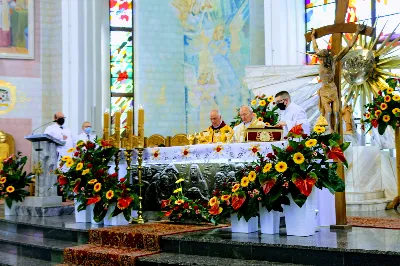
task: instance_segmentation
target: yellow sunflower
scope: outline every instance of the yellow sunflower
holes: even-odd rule
[[[106,194],[106,198],[110,200],[111,199],[114,197],[114,192],[111,190],[109,190]]]
[[[64,161],[72,160],[71,159],[71,157],[69,156],[63,156],[61,160]]]
[[[230,199],[231,195],[222,195],[221,198],[223,201],[226,201]]]
[[[6,182],[6,177],[1,177],[0,179],[0,183],[3,184]]]
[[[213,205],[218,204],[218,200],[217,197],[213,196],[215,197],[212,197],[209,201],[209,205],[211,206],[215,206]]]
[[[393,96],[393,100],[395,101],[399,101],[400,99],[400,95],[396,94],[394,95]]]
[[[325,127],[321,126],[315,126],[314,128],[314,132],[318,133],[319,134],[326,132],[325,131]]]
[[[11,193],[15,191],[15,188],[13,186],[9,186],[6,188],[6,192]]]
[[[256,172],[255,171],[251,171],[248,176],[249,181],[254,182],[256,178]]]
[[[281,173],[286,171],[287,169],[287,165],[286,163],[281,161],[282,162],[278,162],[275,166],[275,170]]]
[[[376,110],[375,112],[375,116],[378,117],[382,114],[382,111],[380,110]]]
[[[385,102],[390,102],[391,101],[391,97],[388,95],[387,94],[384,98]]]
[[[258,117],[258,121],[259,121],[263,122],[263,118],[262,117]]]
[[[85,175],[90,172],[90,169],[86,169],[82,171],[82,175]]]
[[[385,122],[389,122],[390,120],[390,116],[388,115],[384,115],[383,118],[384,123]]]
[[[369,119],[370,117],[370,113],[366,113],[365,115],[366,119]]]
[[[381,103],[380,107],[381,109],[382,110],[386,110],[387,108],[388,107],[386,103]],[[390,96],[389,95],[389,97],[390,97]]]
[[[301,164],[303,163],[305,159],[303,154],[299,152],[295,153],[293,157],[293,161],[297,164]]]
[[[260,106],[265,106],[266,105],[266,101],[265,100],[261,100],[259,103]]]
[[[75,149],[76,148],[71,148],[66,151],[69,153],[70,153],[74,151]]]
[[[316,145],[317,144],[317,140],[315,139],[311,139],[307,141],[306,142],[305,144],[307,148],[310,148]]]
[[[389,87],[386,91],[387,94],[392,94],[394,90],[394,89]]]
[[[91,185],[92,185],[96,183],[97,181],[97,179],[92,179],[87,183]]]
[[[83,163],[78,163],[76,167],[76,171],[77,169],[78,171],[82,169],[83,167]]]
[[[265,126],[270,127],[272,125],[270,123],[266,122],[265,121]]]
[[[181,199],[177,200],[175,202],[176,205],[180,205],[184,203],[185,201]]]
[[[247,187],[249,183],[249,178],[246,176],[242,178],[241,181],[241,186],[243,187]]]
[[[232,192],[236,192],[240,187],[240,185],[236,183],[232,188]]]
[[[263,168],[263,173],[265,173],[269,172],[272,167],[272,164],[271,163],[267,163]]]
[[[74,163],[75,162],[71,159],[70,159],[66,162],[66,166],[69,167],[71,167]]]
[[[256,100],[252,100],[251,103],[251,105],[256,105],[257,103],[257,101]]]
[[[267,98],[268,102],[273,102],[274,101],[274,97],[272,96],[270,96]]]
[[[400,108],[394,108],[392,111],[393,114],[395,114],[399,112],[400,112]]]
[[[94,186],[94,191],[97,192],[101,190],[101,183],[96,183]]]

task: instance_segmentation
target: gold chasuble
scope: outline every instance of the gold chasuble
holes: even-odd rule
[[[223,121],[222,122],[219,126],[214,128],[212,125],[206,130],[204,130],[209,132],[208,140],[210,140],[208,142],[216,143],[217,142],[225,142],[226,140],[226,133],[232,132],[232,128],[229,126]]]
[[[246,129],[249,128],[265,128],[265,123],[261,121],[258,121],[258,120],[255,116],[252,121],[248,123],[245,123],[243,122],[233,128],[234,132],[233,139],[235,142],[245,142],[246,140]]]

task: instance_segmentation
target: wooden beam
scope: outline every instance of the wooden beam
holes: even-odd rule
[[[336,23],[338,24],[329,25],[316,29],[315,30],[315,38],[319,38],[333,33],[344,33],[342,32],[351,33],[355,33],[357,30],[357,24],[351,23]],[[374,28],[367,26],[364,32],[363,31],[363,35],[372,36],[374,33]],[[311,32],[309,32],[305,34],[305,38],[307,42],[311,42]]]

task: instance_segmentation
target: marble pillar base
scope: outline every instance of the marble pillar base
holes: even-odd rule
[[[54,207],[61,206],[62,204],[62,197],[60,196],[51,196],[43,197],[29,196],[31,197],[26,197],[24,201],[21,205],[23,206],[36,207]]]
[[[74,213],[74,206],[58,206],[46,207],[24,206],[17,206],[16,209],[16,215],[20,216],[24,216],[45,217],[58,216],[65,215],[70,215]]]

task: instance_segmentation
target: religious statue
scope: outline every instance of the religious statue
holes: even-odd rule
[[[0,169],[2,169],[2,164],[3,160],[7,158],[10,154],[9,155],[10,147],[8,143],[6,143],[6,135],[1,130],[0,132]]]
[[[359,34],[366,29],[366,25],[359,24],[356,32],[351,41],[349,45],[341,50],[338,55],[332,55],[331,50],[327,49],[319,49],[315,37],[315,30],[313,29],[311,34],[311,38],[313,43],[313,48],[317,55],[321,63],[319,67],[319,74],[322,85],[318,92],[319,98],[319,108],[322,115],[325,116],[327,121],[330,126],[330,131],[338,132],[339,116],[339,111],[340,111],[338,90],[334,81],[335,73],[335,69],[336,63],[340,61],[348,52],[352,48],[356,42]],[[331,123],[332,111],[334,116],[334,127],[332,131],[332,121]]]
[[[190,166],[189,177],[189,187],[195,187],[199,188],[201,195],[207,198],[209,198],[209,194],[208,187],[207,183],[200,170],[199,166],[197,164],[193,164]]]
[[[351,105],[347,105],[342,109],[341,114],[342,112],[342,117],[346,124],[346,129],[345,133],[353,133],[353,123],[352,114],[353,110]]]
[[[153,211],[160,210],[161,206],[161,201],[164,200],[168,199],[172,193],[171,189],[170,188],[169,178],[166,176],[162,176],[158,173],[154,175],[154,176],[146,190],[144,200],[145,198],[145,209]]]

